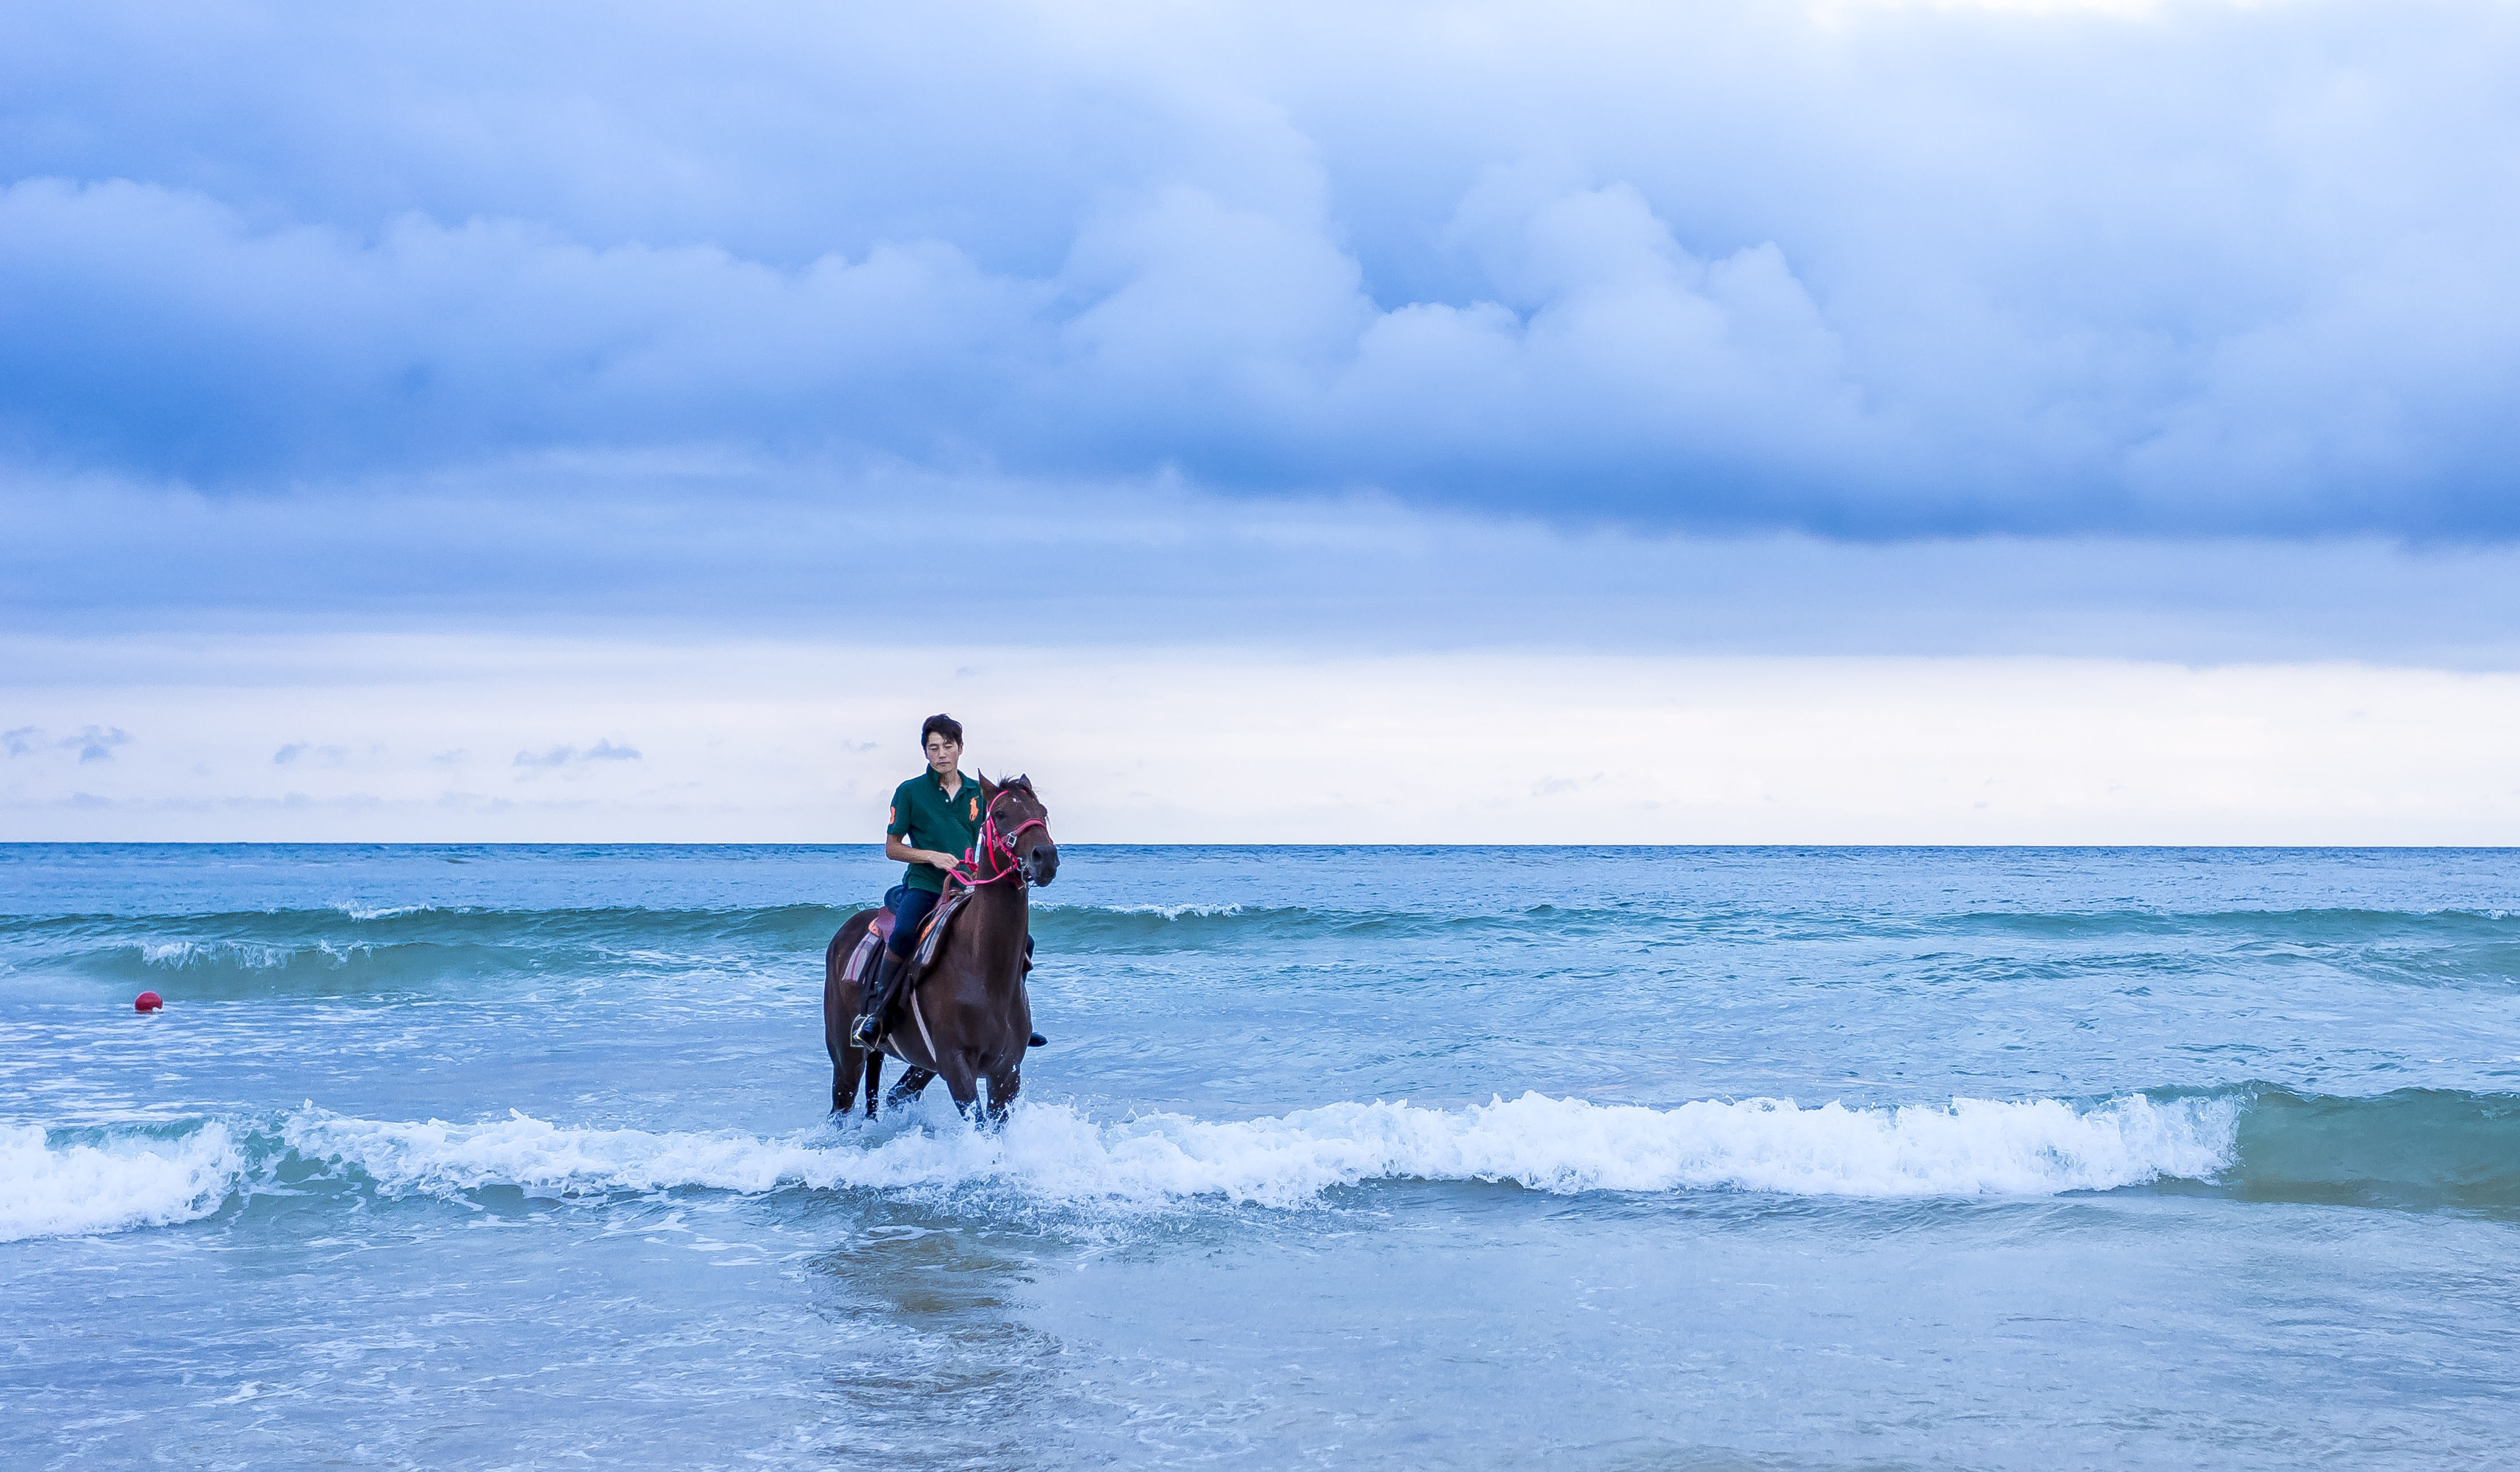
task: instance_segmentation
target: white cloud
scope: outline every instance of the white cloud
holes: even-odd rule
[[[521,768],[557,768],[592,762],[642,760],[642,753],[634,747],[615,744],[608,738],[603,738],[583,749],[569,745],[557,745],[540,752],[518,750],[511,765]],[[442,763],[442,757],[431,757],[431,763]]]
[[[1,35],[0,95],[0,399],[19,448],[39,460],[241,487],[338,483],[559,450],[728,450],[775,462],[829,454],[1060,481],[1164,473],[1234,491],[1300,495],[1371,485],[1418,501],[1642,523],[1887,536],[2010,532],[2520,535],[2508,397],[2520,375],[2519,194],[2507,75],[2520,31],[2510,8],[2166,5],[2131,21],[2068,7],[1868,8],[1817,25],[1799,6],[1741,2],[1658,8],[1617,4],[1075,8],[1008,2],[968,11],[629,6],[455,10],[423,34],[358,10],[317,26],[253,22],[257,6],[172,18],[106,7],[19,13]]]

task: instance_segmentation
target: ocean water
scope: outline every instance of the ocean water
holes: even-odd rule
[[[831,1121],[818,1007],[823,942],[895,873],[872,848],[89,846],[0,846],[0,1462],[12,1467],[843,1467],[2505,1468],[2520,1463],[2520,854],[2504,851],[1073,848],[1035,913],[1034,1014],[1051,1036],[1004,1131],[974,1131],[941,1096],[877,1123]]]

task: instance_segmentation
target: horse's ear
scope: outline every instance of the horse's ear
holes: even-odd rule
[[[983,774],[975,774],[984,801],[993,801],[1000,787]]]

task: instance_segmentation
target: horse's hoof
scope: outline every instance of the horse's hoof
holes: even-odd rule
[[[1027,1047],[1032,1048],[1039,1048],[1047,1046],[1049,1041],[1044,1035],[1034,1032],[1029,1035]]]

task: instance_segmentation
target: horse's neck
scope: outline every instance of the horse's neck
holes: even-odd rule
[[[977,924],[975,938],[984,956],[992,962],[1013,961],[1013,965],[988,964],[986,973],[994,979],[1006,974],[1020,978],[1020,960],[1028,924],[1028,899],[1025,886],[1012,882],[982,887],[971,903]]]

